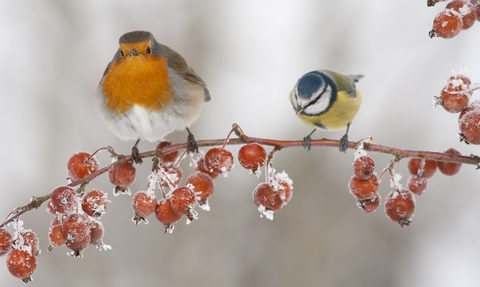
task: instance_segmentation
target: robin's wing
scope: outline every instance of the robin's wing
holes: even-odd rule
[[[203,87],[205,96],[204,100],[207,102],[211,100],[211,96],[208,88],[206,84],[195,72],[191,67],[189,67],[184,58],[179,54],[173,50],[166,46],[159,44],[162,48],[166,55],[165,58],[167,58],[169,63],[169,67],[171,67],[176,73],[180,75],[186,80],[193,83],[201,85]]]

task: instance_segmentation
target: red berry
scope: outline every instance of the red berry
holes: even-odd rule
[[[431,178],[434,174],[437,168],[437,166],[436,161],[432,160],[428,160],[417,158],[411,158],[408,163],[408,167],[410,174],[415,175],[419,175],[425,178]],[[421,169],[421,168],[423,164],[423,169]]]
[[[415,208],[415,200],[413,195],[409,190],[405,190],[400,193],[396,191],[390,192],[386,199],[385,206],[385,212],[387,217],[391,220],[399,223],[401,227],[408,226],[411,222],[414,214]]]
[[[37,236],[33,231],[29,230],[25,230],[20,233],[21,238],[22,236],[21,243],[19,238],[18,237],[15,241],[14,245],[23,245],[22,249],[26,250],[28,251],[35,256],[37,256],[40,254],[39,241],[38,237]]]
[[[408,189],[413,193],[419,195],[423,194],[427,187],[428,181],[427,183],[427,179],[423,177],[416,174],[410,176],[408,183]]]
[[[379,194],[376,194],[373,198],[365,200],[359,201],[357,201],[357,206],[367,213],[371,213],[377,210],[380,205],[381,201],[381,198]]]
[[[182,215],[183,214],[176,213],[172,208],[171,201],[167,199],[163,198],[158,203],[155,210],[155,214],[157,219],[164,225],[165,229],[165,233],[169,232],[170,234],[173,230],[173,224],[179,221]]]
[[[474,101],[460,114],[458,122],[462,137],[462,140],[469,144],[480,144],[480,101]]]
[[[78,197],[76,192],[71,187],[67,186],[59,186],[52,191],[49,203],[51,211],[55,211],[56,214],[60,214],[67,215],[77,211],[78,207]]]
[[[266,182],[258,184],[254,191],[253,196],[254,202],[261,212],[263,213],[263,209],[268,210],[274,211],[274,212],[279,210],[283,207],[285,198],[285,193],[281,190],[275,189],[273,185],[269,183]]]
[[[78,213],[74,213],[69,216],[63,221],[62,228],[66,238],[66,242],[67,246],[73,242],[78,242],[83,241],[86,237],[90,238],[90,222],[86,216],[82,214]]]
[[[0,228],[0,257],[5,255],[6,254],[11,250],[12,246],[12,236],[10,232],[4,228]]]
[[[451,176],[457,174],[461,168],[461,163],[449,162],[443,162],[437,161],[437,165],[439,169],[443,174]],[[444,152],[448,154],[461,155],[461,153],[457,150],[453,148],[450,148],[444,151]]]
[[[265,163],[267,155],[265,149],[260,145],[256,143],[251,143],[253,144],[248,144],[241,147],[238,153],[238,158],[239,162],[245,169],[249,169],[255,172],[258,168],[262,167]]]
[[[88,236],[84,238],[83,239],[70,242],[67,239],[66,246],[73,251],[68,254],[68,255],[75,258],[83,257],[83,255],[82,253],[85,248],[87,248],[90,243],[91,237],[92,236]]]
[[[186,187],[182,187],[175,189],[171,194],[170,200],[171,202],[171,207],[173,211],[179,214],[183,214],[188,212],[189,210],[194,208],[196,206],[197,202],[195,194],[190,188]]]
[[[64,233],[63,232],[62,224],[60,222],[56,216],[52,221],[50,226],[48,235],[49,239],[49,245],[47,249],[50,251],[54,248],[57,247],[64,245],[66,242],[66,238]]]
[[[460,14],[452,9],[446,9],[441,12],[435,17],[433,25],[433,29],[428,33],[431,38],[436,36],[444,38],[451,38],[459,34],[463,26],[463,22],[461,18]]]
[[[202,172],[207,174],[213,179],[215,179],[221,173],[217,173],[212,171],[207,170],[207,169],[204,164],[204,158],[200,158],[197,163],[196,170],[197,171]]]
[[[362,156],[354,160],[353,167],[353,171],[356,178],[362,180],[367,180],[373,175],[375,167],[375,164],[372,158],[368,156]]]
[[[444,108],[448,112],[453,113],[457,113],[462,111],[466,109],[469,103],[471,95],[471,91],[468,85],[461,79],[450,79],[446,86],[442,89],[440,97],[440,103]]]
[[[68,174],[72,181],[75,181],[81,179],[90,174],[98,169],[98,162],[94,156],[92,158],[90,153],[84,152],[78,152],[70,157],[67,163]]]
[[[368,180],[362,180],[357,178],[356,176],[352,176],[349,182],[349,190],[352,195],[359,201],[369,200],[375,197],[377,193],[379,186],[379,182],[377,176],[373,174]]]
[[[188,177],[186,182],[186,186],[191,185],[191,189],[195,194],[200,204],[200,205],[205,204],[209,197],[213,194],[214,190],[214,182],[212,178],[207,174],[200,172],[196,172],[196,173]]]
[[[160,160],[159,164],[162,166],[167,167],[174,166],[174,165],[178,159],[179,155],[179,151],[177,150],[178,151],[174,151],[167,154],[163,154],[160,158]],[[157,145],[156,150],[160,150],[164,148],[168,147],[172,145],[172,142],[166,141],[162,141]]]
[[[7,267],[10,272],[13,276],[21,279],[25,283],[31,282],[31,276],[34,272],[36,268],[36,260],[35,256],[24,250],[14,249],[8,254],[6,261]]]
[[[468,29],[475,23],[476,17],[476,10],[474,6],[470,3],[467,2],[463,0],[456,0],[452,1],[446,5],[446,9],[452,9],[459,13],[459,14],[462,19],[463,23],[463,25],[462,29],[464,30]]]
[[[132,220],[136,225],[142,221],[146,224],[149,222],[145,218],[154,212],[157,204],[155,195],[153,191],[151,192],[143,191],[139,191],[134,194],[132,200],[132,204],[135,215]]]
[[[106,194],[102,191],[94,189],[85,194],[81,202],[82,210],[88,215],[96,218],[100,218],[106,213],[108,199]]]
[[[209,150],[205,155],[204,160],[204,164],[206,169],[212,172],[225,174],[229,172],[233,166],[234,159],[232,153],[224,148],[217,147]]]
[[[116,186],[114,191],[114,195],[118,195],[118,193],[125,193],[129,194],[130,192],[128,188],[134,183],[136,176],[136,168],[128,161],[115,166],[109,170],[109,179],[112,184]]]
[[[166,168],[161,168],[161,169],[158,173],[158,181],[161,186],[165,188],[176,188],[181,181],[181,180],[183,176],[183,172],[181,168],[177,167],[170,167]]]
[[[102,250],[107,250],[112,248],[108,245],[104,244],[103,240],[104,234],[104,229],[103,224],[100,220],[93,219],[91,223],[90,234],[90,244],[95,246],[95,247],[101,251]]]
[[[279,190],[284,192],[285,198],[283,199],[284,203],[285,204],[286,204],[291,200],[293,192],[293,188],[291,184],[290,184],[285,181],[279,180],[278,183],[280,186]]]

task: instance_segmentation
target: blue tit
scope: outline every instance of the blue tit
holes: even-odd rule
[[[290,101],[298,117],[307,124],[315,129],[303,139],[303,146],[310,151],[310,144],[311,136],[317,129],[328,130],[332,131],[337,130],[346,129],[346,134],[339,140],[339,150],[345,153],[348,143],[348,130],[361,105],[362,96],[355,86],[355,84],[363,75],[351,75],[335,72],[328,70],[316,70],[308,73],[302,76],[298,81],[290,94]]]

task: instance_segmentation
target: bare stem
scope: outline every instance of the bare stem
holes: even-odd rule
[[[469,156],[450,154],[439,152],[427,151],[409,150],[369,143],[363,143],[364,150],[374,152],[390,154],[395,157],[392,162],[397,162],[404,158],[417,158],[428,159],[437,161],[452,162],[474,165],[479,169],[480,157],[476,155]],[[247,137],[238,125],[234,124],[232,129],[228,135],[227,139],[221,139],[203,140],[197,141],[198,147],[234,145],[243,144],[246,142],[269,146],[273,146],[275,151],[271,155],[277,151],[285,148],[298,147],[303,149],[303,144],[302,140],[281,140]],[[39,207],[50,198],[50,194],[39,197],[33,197],[29,203],[23,206],[15,208],[0,225],[1,228],[18,218],[25,213],[31,210]],[[77,193],[83,193],[86,185],[95,178],[106,172],[115,166],[124,162],[130,161],[131,155],[119,156],[119,160],[100,169],[79,180],[70,183],[67,185],[71,187],[80,186]],[[140,158],[148,158],[162,155],[187,148],[187,143],[177,143],[161,149],[140,153]],[[339,144],[339,140],[322,139],[317,140],[312,140],[310,143],[312,147],[317,147],[321,146],[338,148]],[[355,149],[358,143],[349,141],[346,148]],[[233,131],[242,136],[238,138],[229,139]],[[115,153],[113,148],[109,147],[109,151]],[[388,167],[382,173],[381,177],[388,168]]]

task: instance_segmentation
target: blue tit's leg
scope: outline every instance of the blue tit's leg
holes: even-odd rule
[[[349,125],[348,123],[347,128],[345,135],[339,140],[339,148],[340,152],[342,152],[346,153],[346,151],[348,143],[348,134],[350,123]]]
[[[312,132],[305,137],[304,136],[302,144],[305,149],[309,151],[310,151],[311,147],[310,140],[311,142],[311,136],[316,130],[315,128]]]
[[[140,158],[140,153],[138,147],[137,147],[140,141],[140,139],[138,139],[132,148],[131,159],[132,157],[132,163],[140,164],[144,162],[143,161],[141,157]]]
[[[194,137],[194,136],[188,128],[189,127],[186,127],[187,133],[188,131],[187,144],[187,151],[190,152],[197,152],[198,154],[198,145]]]

